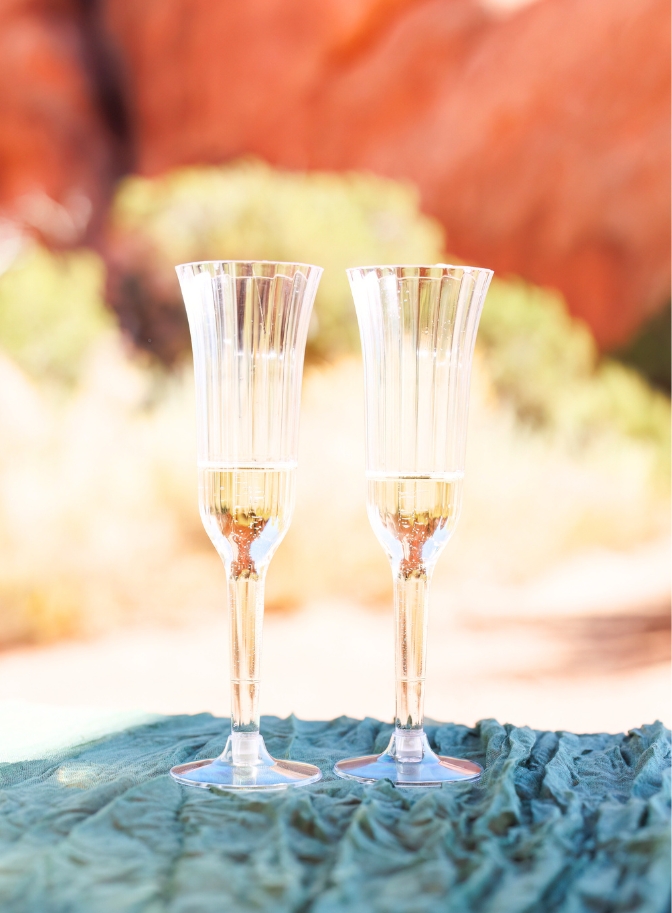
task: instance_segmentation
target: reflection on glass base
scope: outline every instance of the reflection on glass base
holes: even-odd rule
[[[224,751],[219,758],[195,761],[173,767],[169,773],[177,782],[190,786],[228,790],[276,790],[312,784],[320,780],[322,775],[318,767],[305,763],[287,760],[277,760],[271,757],[260,734],[254,733],[232,733],[228,740]]]
[[[397,729],[393,735],[386,751],[379,755],[369,755],[340,761],[334,767],[334,773],[341,778],[352,779],[364,783],[372,783],[386,778],[399,787],[437,787],[443,784],[478,780],[484,770],[480,765],[472,761],[437,755],[431,749],[424,731],[420,730],[412,731]]]

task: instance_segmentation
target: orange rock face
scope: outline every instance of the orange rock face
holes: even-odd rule
[[[449,251],[459,258],[561,289],[574,313],[587,320],[603,347],[618,345],[669,298],[669,7],[664,0],[544,0],[502,16],[471,0],[163,0],[100,0],[96,35],[117,62],[116,78],[131,117],[136,170],[153,175],[184,163],[221,162],[251,152],[285,168],[364,169],[417,183],[425,208],[445,225]],[[68,134],[52,116],[59,160],[46,169],[47,156],[32,154],[49,134],[48,118],[25,119],[31,126],[0,154],[13,188],[45,169],[61,197],[69,175],[84,175],[95,205],[116,159],[104,134],[110,132],[91,99],[75,40],[69,52],[55,55],[53,41],[44,46],[60,65],[62,87],[43,79],[75,126]],[[19,70],[0,55],[0,68],[27,84],[36,77],[29,66]],[[27,99],[18,95],[12,116],[19,123]],[[15,192],[0,184],[1,200]],[[19,162],[23,143],[30,161]],[[46,28],[44,10],[34,21]]]
[[[69,246],[82,243],[95,232],[96,223],[102,217],[116,175],[121,171],[124,153],[106,119],[104,81],[96,80],[92,53],[99,48],[76,0],[6,0],[0,7],[0,202],[3,214],[36,232],[54,246]]]
[[[149,175],[182,163],[225,160],[251,151],[282,167],[368,170],[413,181],[420,186],[424,207],[446,226],[449,251],[463,259],[561,289],[574,313],[588,320],[603,346],[617,345],[666,300],[669,284],[669,7],[661,0],[544,0],[505,17],[497,17],[471,0],[347,0],[236,0],[214,7],[205,0],[170,0],[160,6],[108,0],[109,25],[126,56],[137,106],[138,168]]]

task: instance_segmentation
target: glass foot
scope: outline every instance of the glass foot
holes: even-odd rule
[[[379,755],[369,755],[340,761],[334,767],[334,773],[341,778],[352,779],[364,783],[370,783],[389,778],[397,787],[437,787],[449,782],[478,781],[483,771],[480,765],[472,761],[437,755],[431,749],[424,731],[420,730],[411,731],[396,729],[385,752]]]
[[[169,773],[176,781],[185,785],[206,788],[213,787],[224,790],[276,790],[311,784],[320,780],[322,775],[316,766],[301,762],[273,759],[266,749],[263,738],[258,732],[246,733],[232,733],[220,758],[195,761],[173,767]]]

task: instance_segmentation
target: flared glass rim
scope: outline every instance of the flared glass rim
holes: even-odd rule
[[[410,269],[439,269],[445,271],[460,270],[467,273],[475,273],[494,276],[494,271],[488,268],[472,266],[465,264],[431,263],[406,263],[404,264],[378,264],[353,267],[346,269],[346,273],[349,277],[357,273],[369,273],[381,270],[388,270],[392,271]]]
[[[235,259],[216,259],[212,260],[206,260],[190,261],[174,265],[176,270],[192,266],[215,265],[233,265],[237,266],[250,265],[269,265],[289,267],[304,267],[308,269],[323,272],[324,268],[317,265],[298,261],[249,260]]]

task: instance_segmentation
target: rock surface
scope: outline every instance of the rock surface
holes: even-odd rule
[[[669,299],[669,7],[661,0],[543,0],[506,13],[470,0],[234,0],[215,5],[203,0],[164,0],[160,3],[101,0],[84,19],[75,3],[17,0],[5,9],[0,70],[10,90],[0,104],[1,203],[23,218],[18,201],[30,187],[68,207],[68,200],[87,200],[101,212],[117,167],[128,167],[131,144],[138,172],[152,175],[185,163],[220,162],[255,153],[278,166],[299,169],[361,169],[412,181],[420,187],[424,208],[445,225],[448,250],[457,257],[561,289],[574,313],[587,320],[603,347],[618,346]],[[124,126],[120,97],[130,118],[131,133]]]
[[[0,203],[0,214],[40,235],[54,247],[76,246],[94,236],[104,214],[115,178],[123,171],[128,159],[118,127],[120,106],[114,72],[106,51],[106,40],[86,5],[72,0],[8,0],[0,6]]]

